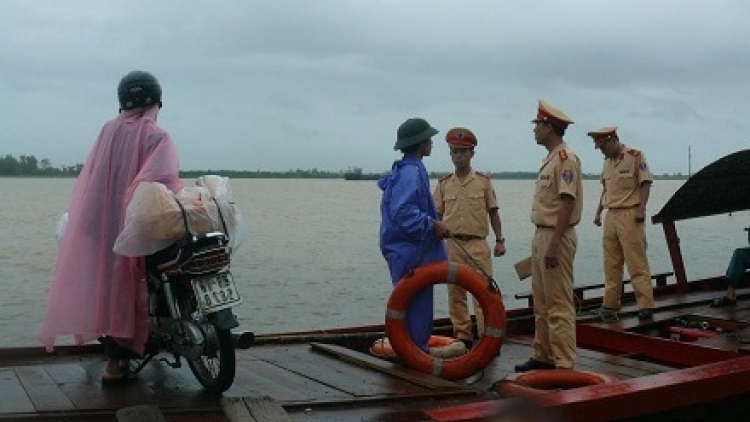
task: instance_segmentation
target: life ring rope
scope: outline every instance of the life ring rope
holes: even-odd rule
[[[494,282],[467,265],[453,262],[444,261],[422,265],[399,281],[389,298],[386,313],[386,332],[395,351],[406,365],[421,372],[451,380],[456,380],[466,378],[481,371],[497,356],[505,336],[506,318],[502,297]],[[456,358],[443,359],[426,354],[411,339],[406,322],[408,308],[413,297],[423,289],[431,285],[446,283],[458,285],[472,294],[485,312],[485,330],[476,347],[466,354]]]

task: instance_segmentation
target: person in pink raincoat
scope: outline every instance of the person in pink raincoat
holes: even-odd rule
[[[183,187],[179,174],[179,162],[176,148],[168,133],[157,125],[157,115],[162,105],[160,83],[151,73],[140,71],[133,71],[124,76],[118,85],[119,115],[104,125],[74,185],[68,211],[68,222],[61,240],[56,264],[49,289],[47,310],[38,339],[51,351],[58,336],[72,336],[77,345],[98,339],[104,344],[109,360],[102,376],[103,381],[122,379],[127,372],[127,356],[142,355],[148,335],[148,302],[144,258],[131,258],[113,253],[113,245],[123,227],[126,208],[138,184],[142,182],[160,182],[175,192]]]

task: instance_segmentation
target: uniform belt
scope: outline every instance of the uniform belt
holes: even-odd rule
[[[639,204],[636,204],[636,205],[620,207],[613,207],[607,208],[613,210],[617,210],[630,209],[635,208],[639,206]]]
[[[539,229],[555,229],[555,226],[540,225],[536,225],[536,228]],[[574,227],[574,225],[571,225],[567,227],[569,228],[569,229]]]
[[[458,234],[453,234],[452,237],[459,240],[464,241],[466,241],[478,239],[483,239],[483,237],[479,236],[472,235]]]

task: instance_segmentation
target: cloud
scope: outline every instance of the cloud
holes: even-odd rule
[[[61,166],[82,162],[103,123],[117,112],[116,83],[131,69],[151,70],[163,83],[165,106],[159,121],[173,136],[180,151],[183,168],[270,170],[304,169],[341,170],[354,166],[370,171],[384,171],[398,155],[392,148],[398,125],[409,117],[423,116],[444,133],[452,126],[468,125],[480,138],[475,167],[489,171],[535,170],[545,151],[534,143],[529,122],[540,96],[565,109],[576,121],[565,138],[582,157],[585,172],[599,172],[602,158],[585,135],[589,129],[607,124],[619,125],[624,141],[644,150],[655,173],[687,172],[687,147],[691,148],[694,169],[732,151],[747,147],[745,105],[750,87],[745,76],[750,65],[750,52],[744,46],[749,34],[750,4],[741,0],[590,1],[565,2],[541,0],[527,4],[507,1],[389,1],[355,2],[343,0],[301,1],[109,1],[74,0],[63,3],[51,1],[7,1],[0,3],[0,21],[7,39],[0,47],[0,107],[5,131],[0,139],[0,154],[33,154]],[[434,156],[426,163],[431,170],[451,170],[447,150],[438,134]]]

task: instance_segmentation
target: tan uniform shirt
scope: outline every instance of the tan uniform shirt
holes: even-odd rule
[[[605,192],[602,198],[602,206],[609,209],[630,208],[640,205],[639,187],[644,182],[653,182],[653,176],[650,171],[643,153],[635,149],[624,146],[622,152],[618,158],[613,159],[605,158],[601,179]]]
[[[489,176],[473,171],[461,182],[455,174],[450,174],[440,179],[433,194],[437,212],[453,234],[475,236],[484,238],[489,234],[488,213],[491,209],[498,208],[496,197]]]
[[[569,226],[574,226],[580,222],[582,210],[582,177],[580,160],[570,148],[563,142],[552,151],[548,155],[543,161],[538,174],[532,207],[531,218],[532,223],[538,226],[553,227],[557,224],[558,212],[562,203],[560,195],[565,194],[572,196],[575,200]]]

